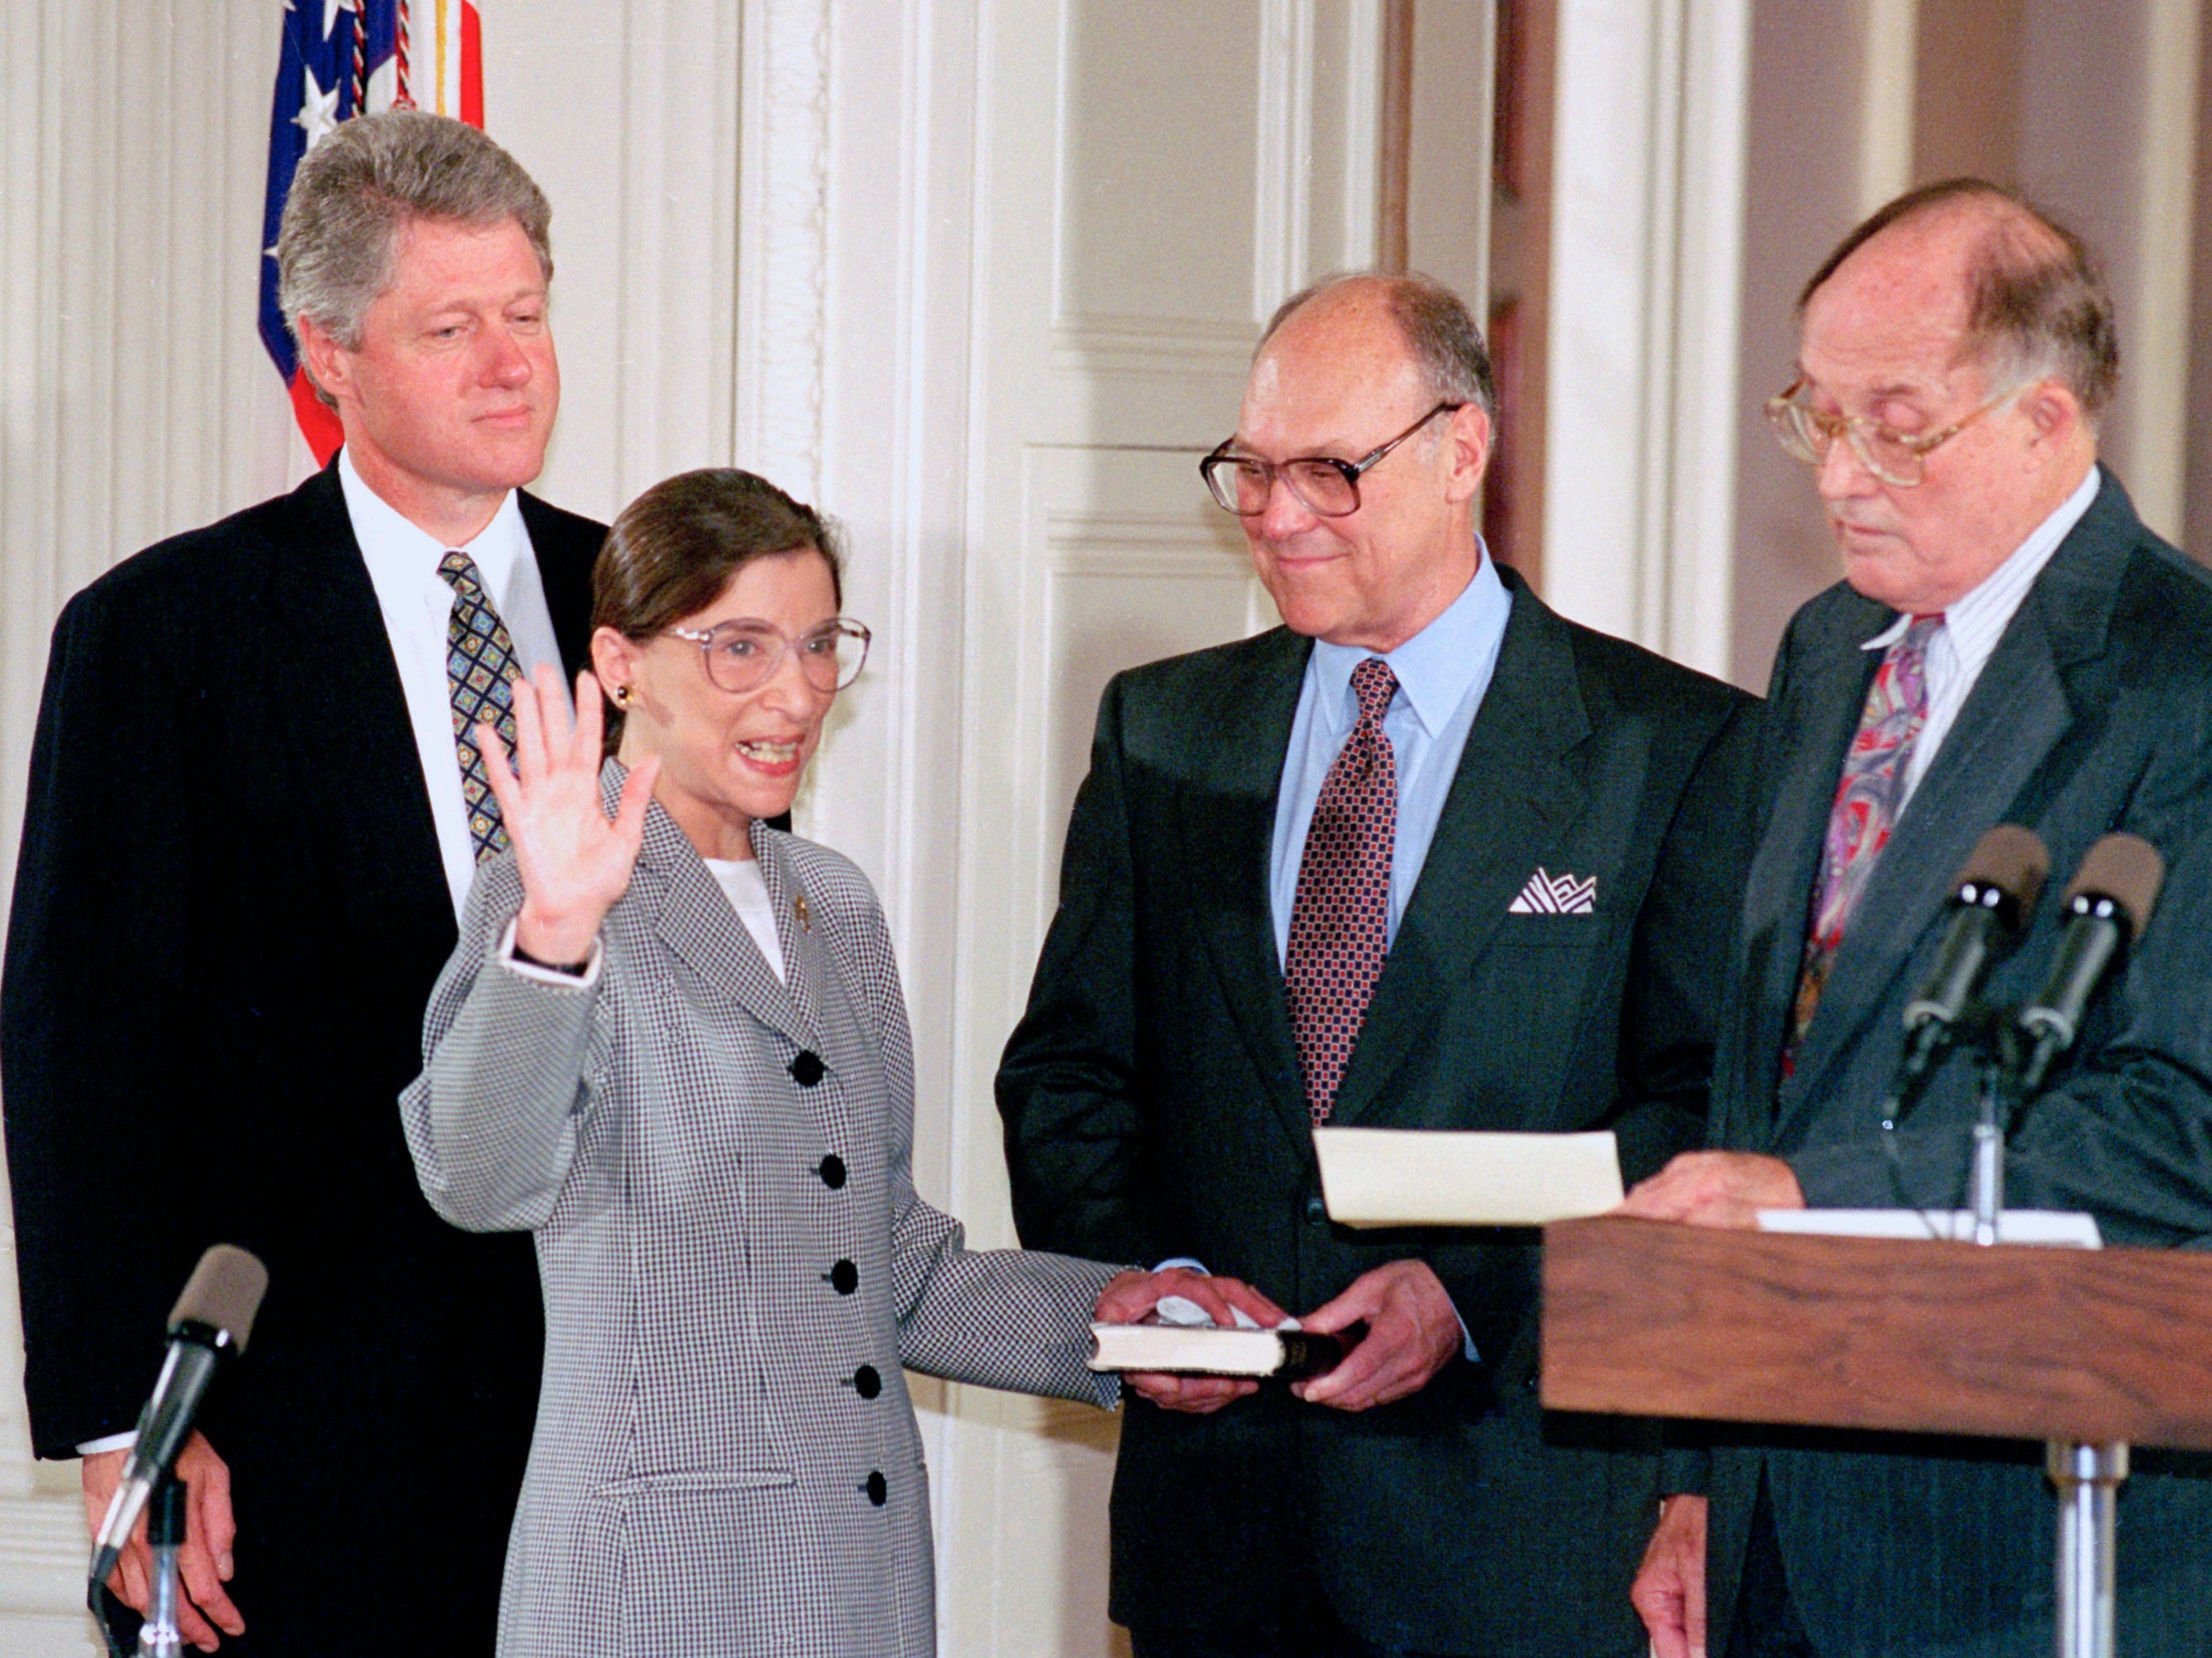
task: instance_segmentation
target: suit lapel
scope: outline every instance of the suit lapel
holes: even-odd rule
[[[1574,755],[1591,730],[1567,628],[1522,585],[1514,580],[1512,609],[1493,675],[1468,735],[1426,858],[1371,1001],[1337,1098],[1331,1121],[1353,1124],[1385,1093],[1383,1085],[1414,1046],[1426,1038],[1502,921],[1516,891],[1583,810],[1587,793]]]
[[[1777,1097],[1779,1060],[1801,974],[1811,901],[1843,757],[1857,725],[1880,655],[1862,649],[1864,641],[1880,632],[1889,612],[1853,595],[1844,600],[1844,615],[1823,638],[1807,643],[1805,659],[1772,713],[1772,725],[1788,737],[1771,796],[1771,811],[1747,882],[1745,937],[1767,946],[1763,961],[1741,963],[1738,969],[1759,975],[1747,988],[1753,1013],[1748,1035],[1747,1096],[1762,1133],[1771,1127],[1770,1108]]]
[[[293,805],[316,838],[332,846],[343,878],[336,883],[356,927],[387,932],[397,920],[423,930],[422,947],[442,959],[456,937],[448,890],[410,714],[380,608],[350,525],[333,465],[305,482],[290,499],[295,522],[283,545],[270,545],[266,581],[268,690],[271,717],[302,762],[292,768],[301,795]]]
[[[2067,689],[2069,670],[2102,653],[2121,563],[2106,550],[2126,544],[2115,529],[2115,514],[2132,519],[2116,483],[2107,475],[2097,501],[2039,575],[1984,666],[1869,881],[1806,1042],[1795,1077],[1778,1094],[1778,1133],[1823,1090],[1823,1072],[1854,1048],[1868,1021],[1888,1003],[1899,975],[1922,972],[1918,952],[1938,925],[1958,872],[1983,834],[2011,814],[2030,781],[2082,714]]]
[[[785,956],[787,981],[779,981],[732,909],[728,898],[680,829],[657,802],[648,806],[639,863],[659,891],[653,930],[711,991],[728,998],[759,1023],[781,1032],[803,1048],[819,1050],[820,1039],[811,1011],[801,1006],[793,987],[806,985],[816,969],[813,938],[786,919],[800,889],[781,856],[763,860],[763,872],[777,916],[779,942]],[[617,807],[626,772],[618,761],[608,760],[601,771],[602,802],[611,817]]]
[[[1309,1121],[1275,939],[1269,878],[1273,828],[1281,777],[1311,641],[1279,629],[1252,641],[1246,653],[1231,659],[1236,671],[1219,706],[1236,714],[1223,720],[1193,720],[1192,730],[1208,747],[1193,760],[1191,770],[1204,786],[1180,797],[1180,844],[1185,849],[1193,920],[1204,938],[1224,998],[1261,1076],[1274,1083],[1269,1096],[1280,1121],[1301,1146],[1310,1145]]]

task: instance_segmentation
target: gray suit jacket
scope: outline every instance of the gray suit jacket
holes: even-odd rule
[[[545,1379],[528,1473],[509,1551],[500,1648],[503,1654],[933,1654],[928,1494],[902,1365],[964,1382],[1110,1403],[1113,1387],[1085,1369],[1090,1310],[1111,1269],[1052,1255],[964,1250],[959,1225],[919,1199],[911,1183],[912,1059],[903,1001],[884,918],[865,877],[836,852],[757,826],[753,838],[777,917],[788,983],[779,983],[690,845],[656,805],[632,884],[603,925],[601,973],[587,989],[536,982],[490,961],[523,894],[511,854],[481,869],[456,950],[429,1005],[424,1072],[402,1105],[422,1187],[441,1215],[471,1230],[534,1229],[547,1311]],[[623,769],[608,763],[610,811]]]
[[[2093,1004],[2074,1056],[2011,1141],[2005,1178],[2008,1203],[2094,1211],[2109,1243],[2203,1246],[2212,1229],[2212,580],[2142,526],[2111,475],[2029,592],[1895,829],[1844,943],[1791,1078],[1780,1078],[1778,1057],[1798,973],[1814,872],[1835,782],[1879,654],[1859,648],[1893,614],[1838,585],[1795,616],[1778,655],[1762,777],[1771,780],[1715,1067],[1716,1142],[1785,1157],[1815,1206],[1950,1205],[1961,1198],[1977,1077],[1970,1057],[1954,1056],[1897,1135],[1897,1169],[1881,1145],[1878,1107],[1902,1048],[1902,1009],[1931,971],[1954,875],[1983,832],[2001,821],[2031,827],[2051,849],[2053,884],[2027,938],[1987,985],[1989,1000],[2011,1005],[2032,993],[2056,946],[2059,890],[2100,835],[2125,829],[2157,845],[2171,865],[2163,899],[2124,978]],[[1759,1473],[1769,1480],[1791,1592],[1821,1653],[2044,1654],[2051,1649],[2051,1509],[2039,1446],[1907,1438],[1741,1436],[1714,1461],[1713,1588],[1723,1628]],[[2130,1656],[2212,1652],[2212,1489],[2197,1460],[2141,1454],[2120,1503],[2122,1647]]]

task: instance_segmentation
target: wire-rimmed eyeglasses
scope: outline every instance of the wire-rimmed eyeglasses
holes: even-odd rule
[[[872,635],[868,628],[855,620],[841,616],[794,639],[764,621],[748,619],[728,620],[705,630],[669,628],[666,634],[699,645],[708,677],[720,689],[736,695],[754,690],[767,683],[780,669],[787,651],[795,654],[806,680],[818,692],[831,693],[849,687],[864,665]]]
[[[1817,410],[1801,398],[1808,379],[1802,374],[1784,392],[1768,399],[1764,411],[1786,454],[1815,467],[1824,464],[1838,435],[1844,437],[1858,459],[1875,477],[1899,489],[1917,487],[1924,480],[1926,455],[2014,396],[2029,382],[2018,382],[2002,389],[1951,424],[1929,434],[1907,434],[1871,417]]]
[[[1215,501],[1224,509],[1243,518],[1264,513],[1275,479],[1279,477],[1296,499],[1313,513],[1322,517],[1342,517],[1357,511],[1360,504],[1359,483],[1361,477],[1440,413],[1454,412],[1465,406],[1464,402],[1442,401],[1402,431],[1354,462],[1328,456],[1296,457],[1277,464],[1231,451],[1234,438],[1225,440],[1200,462],[1200,471]]]

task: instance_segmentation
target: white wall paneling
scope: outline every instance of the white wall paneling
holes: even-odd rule
[[[2171,540],[2181,541],[2186,489],[2193,213],[2199,122],[2206,118],[2198,77],[2204,8],[2198,0],[2146,0],[2139,172],[2134,217],[2140,242],[2134,293],[2122,295],[2122,338],[2127,370],[2119,391],[2133,444],[2128,458],[2128,488],[2145,522]]]
[[[1557,100],[1544,554],[1547,596],[1565,613],[1719,675],[1729,671],[1736,419],[1735,402],[1749,0],[1561,0]]]
[[[1917,0],[1864,0],[1857,149],[1859,215],[1864,217],[1909,187],[1913,181],[1918,9]]]
[[[683,469],[730,462],[735,440],[740,33],[746,12],[738,0],[482,0],[486,125],[543,185],[553,205],[553,318],[563,374],[563,407],[538,490],[559,504],[605,519],[652,482]]]

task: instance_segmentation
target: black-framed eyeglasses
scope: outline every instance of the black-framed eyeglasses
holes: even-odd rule
[[[1256,516],[1265,512],[1275,480],[1279,477],[1296,499],[1313,513],[1322,517],[1342,517],[1357,511],[1360,504],[1359,483],[1361,477],[1440,413],[1455,412],[1466,406],[1465,402],[1441,401],[1401,432],[1354,462],[1328,456],[1296,457],[1277,464],[1231,451],[1235,439],[1227,440],[1200,462],[1200,471],[1214,500],[1223,509],[1243,517]]]
[[[737,695],[766,685],[778,671],[787,651],[795,653],[805,678],[816,690],[829,694],[848,687],[862,670],[872,635],[868,628],[855,620],[841,616],[794,639],[764,621],[748,619],[728,620],[704,631],[670,627],[666,634],[699,645],[708,677],[720,689]]]

